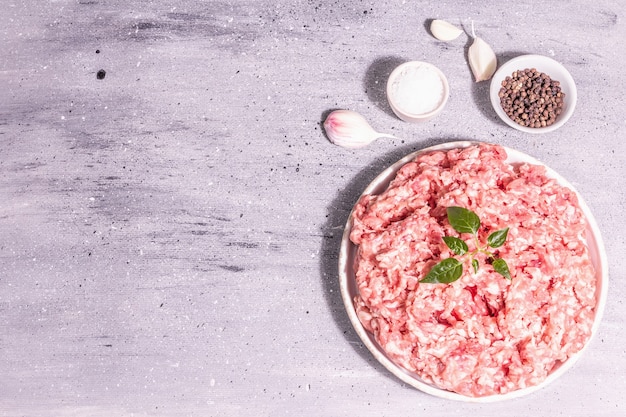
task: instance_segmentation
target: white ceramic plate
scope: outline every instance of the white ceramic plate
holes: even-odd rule
[[[551,132],[557,129],[566,123],[570,118],[574,112],[577,101],[577,89],[573,78],[564,66],[552,58],[540,55],[523,55],[512,59],[501,65],[492,78],[490,85],[490,101],[495,111],[502,120],[508,125],[518,130],[528,133],[538,134]],[[519,125],[508,116],[502,108],[498,94],[501,88],[501,83],[507,76],[511,76],[514,71],[527,69],[528,68],[534,68],[548,75],[554,80],[559,81],[563,93],[565,93],[563,111],[557,118],[556,122],[550,126],[539,128],[532,128]]]
[[[358,292],[353,267],[353,263],[357,248],[349,239],[352,223],[352,212],[343,233],[339,259],[339,273],[341,294],[350,320],[360,338],[377,360],[402,381],[424,392],[447,399],[480,403],[500,401],[524,396],[545,386],[564,374],[580,357],[588,344],[580,351],[552,371],[546,380],[537,385],[505,394],[474,398],[441,389],[424,381],[416,374],[397,365],[388,357],[370,332],[366,331],[358,318],[355,310],[354,299]],[[597,288],[596,292],[597,302],[590,341],[598,330],[606,301],[608,286],[608,272],[607,261],[603,243],[596,221],[583,199],[570,183],[550,168],[546,167],[548,176],[557,180],[560,184],[573,190],[578,196],[580,206],[587,220],[587,231],[586,235],[590,256],[596,270],[597,280]],[[438,150],[448,150],[456,148],[464,148],[479,142],[451,142],[431,147],[409,154],[382,172],[364,191],[362,195],[383,193],[402,165],[414,159],[417,155]],[[545,166],[541,162],[519,151],[504,147],[508,155],[507,163],[525,162]]]

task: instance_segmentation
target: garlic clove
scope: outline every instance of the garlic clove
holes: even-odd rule
[[[436,19],[431,22],[430,29],[432,35],[439,40],[444,41],[450,41],[454,40],[460,36],[463,31],[457,27],[448,22],[443,20]]]
[[[496,71],[497,63],[497,59],[493,50],[485,41],[478,37],[475,37],[473,42],[468,51],[468,58],[470,67],[475,78],[475,81],[478,82],[490,79]]]
[[[329,140],[333,143],[339,146],[350,149],[360,148],[366,146],[377,139],[382,137],[395,138],[391,135],[378,133],[374,130],[363,116],[353,111],[347,110],[335,110],[328,115],[323,125]]]

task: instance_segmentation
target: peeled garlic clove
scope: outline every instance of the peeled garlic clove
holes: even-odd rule
[[[432,21],[430,26],[430,30],[433,36],[439,40],[444,41],[451,41],[459,37],[463,31],[457,27],[443,20],[436,19]]]
[[[473,42],[468,51],[469,64],[475,78],[476,82],[478,82],[490,79],[496,71],[497,63],[497,59],[493,50],[485,41],[478,37],[475,37]]]
[[[348,110],[335,110],[329,114],[324,123],[324,128],[329,139],[333,143],[342,147],[352,149],[360,148],[365,146],[377,139],[383,137],[396,138],[393,136],[376,132],[369,124],[365,118],[356,112]]]

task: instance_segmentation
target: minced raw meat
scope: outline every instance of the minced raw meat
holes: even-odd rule
[[[372,332],[380,345],[395,363],[417,374],[425,381],[447,390],[473,397],[501,394],[536,385],[544,380],[555,366],[579,351],[590,337],[596,301],[596,276],[585,241],[586,220],[579,206],[575,192],[547,177],[544,166],[528,164],[508,164],[506,150],[498,145],[481,144],[459,149],[421,154],[401,168],[386,190],[381,195],[363,195],[355,207],[350,238],[358,247],[354,268],[359,293],[355,300],[357,314],[365,329]],[[495,251],[508,263],[512,280],[508,280],[494,271],[487,261],[479,256],[480,268],[476,274],[465,260],[462,277],[451,284],[418,283],[437,262],[454,255],[441,239],[446,235],[460,237],[474,250],[470,235],[460,235],[447,222],[446,207],[462,206],[476,213],[482,221],[478,236],[483,243],[491,232],[509,227],[506,243]]]

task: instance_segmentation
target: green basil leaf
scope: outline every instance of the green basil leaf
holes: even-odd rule
[[[456,237],[448,236],[444,236],[443,239],[447,246],[451,251],[457,255],[462,255],[466,253],[469,249],[466,243],[462,240]]]
[[[487,242],[489,246],[493,248],[497,248],[503,245],[506,240],[509,229],[508,226],[507,228],[496,231],[492,233],[488,236]]]
[[[500,258],[497,258],[493,260],[492,265],[495,271],[504,277],[509,280],[511,280],[511,277],[509,269],[507,264],[505,260]]]
[[[472,259],[472,266],[475,274],[476,273],[477,273],[479,269],[479,261],[476,259]]]
[[[423,279],[418,282],[423,283],[450,283],[456,281],[461,277],[463,270],[461,262],[454,258],[447,258],[435,265]]]
[[[478,230],[480,226],[480,219],[475,213],[470,210],[457,206],[447,207],[447,216],[450,224],[458,233],[468,233],[475,234]]]

